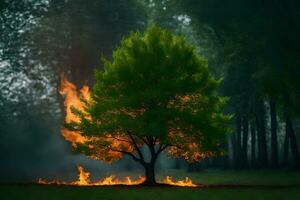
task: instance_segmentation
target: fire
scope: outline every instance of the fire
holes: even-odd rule
[[[64,104],[66,111],[65,122],[68,123],[73,122],[71,121],[78,122],[80,119],[72,112],[71,108],[74,107],[82,111],[83,111],[84,106],[80,99],[81,95],[84,99],[89,100],[90,98],[89,86],[85,85],[81,88],[79,92],[77,91],[77,87],[72,83],[68,80],[64,74],[61,74],[61,86],[59,92],[64,98]],[[73,144],[78,143],[83,143],[87,141],[88,141],[88,139],[84,137],[77,132],[67,130],[63,128],[64,129],[61,129],[62,134],[66,140],[72,142]]]
[[[78,173],[78,178],[76,181],[70,182],[61,181],[57,180],[49,181],[41,179],[38,180],[38,183],[41,184],[48,184],[65,185],[84,186],[97,186],[116,185],[136,185],[140,184],[144,182],[145,178],[140,176],[138,179],[134,180],[133,180],[129,177],[125,177],[125,179],[121,180],[120,180],[114,175],[109,176],[97,181],[93,182],[90,181],[90,173],[84,170],[85,169],[81,166],[78,166],[78,170],[79,174]]]
[[[72,107],[74,107],[80,110],[83,110],[84,106],[80,99],[80,97],[81,95],[84,99],[89,100],[90,98],[89,86],[85,85],[81,88],[79,92],[77,91],[77,87],[66,78],[64,74],[62,74],[61,77],[61,86],[59,92],[65,99],[64,103],[66,110],[66,114],[65,121],[68,123],[72,121],[78,122],[80,120],[79,119],[76,115],[72,113],[71,108]]]
[[[78,180],[74,183],[77,185],[89,185],[90,183],[90,178],[89,180],[90,173],[85,171],[84,171],[83,167],[79,166],[78,167],[79,174],[78,176]]]
[[[88,102],[91,102],[91,97],[89,87],[85,85],[78,91],[76,86],[68,80],[64,74],[61,74],[61,84],[59,92],[64,98],[64,104],[66,112],[65,121],[66,123],[75,122],[80,122],[80,118],[72,112],[72,107],[77,109],[84,113],[84,108],[85,106],[82,100],[83,99]],[[115,149],[119,149],[130,152],[134,150],[131,144],[125,141],[129,141],[129,139],[127,136],[120,134],[118,136],[114,136],[107,134],[101,138],[101,141],[109,144],[110,148]],[[100,140],[98,139],[100,138],[86,137],[80,134],[80,132],[72,131],[62,128],[61,132],[63,136],[67,141],[71,142],[74,147],[79,143],[83,143],[88,142]],[[89,148],[93,148],[93,154],[89,155],[90,158],[97,159],[105,157],[109,158],[108,162],[119,159],[123,156],[120,152],[112,151],[107,151],[103,152],[103,149],[97,148],[97,145],[90,144]]]
[[[169,176],[167,176],[163,179],[163,183],[165,184],[177,186],[188,187],[196,187],[197,185],[192,182],[192,180],[187,177],[186,176],[184,180],[175,181],[171,179],[173,178]]]
[[[97,181],[93,182],[90,181],[90,173],[84,170],[83,166],[78,166],[78,170],[79,174],[77,180],[72,182],[67,182],[58,180],[48,181],[40,178],[37,183],[40,184],[50,185],[52,184],[59,185],[63,185],[84,186],[98,186],[119,185],[137,185],[141,184],[145,181],[145,177],[141,176],[140,175],[138,179],[135,179],[135,180],[128,176],[121,180],[119,179],[114,175],[109,176]],[[161,183],[173,186],[188,187],[197,187],[197,185],[192,182],[192,180],[186,177],[184,180],[174,181],[170,176],[166,176]]]

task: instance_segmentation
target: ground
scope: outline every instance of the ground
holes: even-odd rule
[[[68,199],[77,200],[81,199],[88,200],[92,199],[117,200],[122,199],[139,200],[137,199],[148,200],[170,199],[175,200],[179,199],[181,200],[220,199],[224,200],[228,199],[233,200],[248,199],[263,200],[300,199],[300,172],[282,171],[229,171],[210,170],[196,173],[186,173],[179,171],[168,171],[175,177],[190,176],[195,182],[213,186],[206,188],[173,188],[157,187],[153,188],[147,187],[83,187],[59,186],[49,186],[26,184],[2,184],[0,188],[1,200],[12,199],[24,199],[28,200],[43,199],[43,200],[52,199],[58,200],[63,199]]]

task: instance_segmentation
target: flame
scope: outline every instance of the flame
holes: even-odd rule
[[[38,178],[38,184],[44,184],[51,185],[49,184],[64,185],[84,186],[97,186],[116,185],[137,185],[143,183],[145,180],[145,178],[141,176],[139,176],[139,178],[135,180],[134,180],[130,177],[129,176],[122,180],[119,179],[114,175],[109,176],[97,181],[93,182],[90,181],[89,176],[90,178],[90,173],[84,170],[85,169],[81,166],[78,166],[78,172],[79,172],[77,180],[72,182],[59,181],[59,180],[48,181],[40,178],[39,180]]]
[[[82,166],[78,166],[79,175],[78,176],[78,180],[73,184],[80,185],[89,185],[90,183],[90,178],[89,180],[90,173],[85,171],[84,170]]]
[[[175,181],[171,179],[173,178],[169,176],[167,176],[163,179],[163,183],[165,184],[177,186],[188,187],[196,187],[197,185],[192,182],[192,180],[187,177],[186,176],[184,180]]]
[[[79,110],[83,111],[84,110],[84,106],[82,101],[80,100],[80,96],[81,96],[86,100],[90,100],[90,95],[89,88],[86,84],[81,88],[79,92],[77,91],[77,87],[72,83],[68,80],[64,74],[61,74],[61,84],[59,92],[64,98],[64,105],[66,110],[65,123],[69,123],[73,121],[75,122],[79,122],[79,117],[74,114],[70,108],[74,107]],[[73,146],[77,143],[83,143],[89,140],[83,136],[79,133],[74,131],[70,131],[66,129],[62,128],[61,130],[62,134],[66,140],[72,142]]]
[[[81,88],[79,92],[77,91],[77,87],[72,83],[68,80],[64,74],[61,74],[61,84],[60,88],[59,93],[65,98],[64,103],[66,109],[66,113],[65,122],[69,123],[73,121],[78,122],[79,122],[80,119],[71,111],[71,107],[74,107],[82,111],[83,111],[84,106],[80,99],[81,95],[84,99],[89,100],[90,98],[89,86],[85,85]]]
[[[78,91],[76,86],[68,80],[64,74],[61,74],[61,84],[59,92],[64,98],[64,104],[66,112],[65,121],[66,123],[75,122],[80,122],[80,118],[72,112],[72,107],[77,109],[86,114],[84,108],[85,106],[82,100],[83,99],[87,102],[91,103],[91,97],[89,88],[86,84]],[[109,145],[111,149],[120,149],[131,153],[134,149],[128,141],[130,140],[127,136],[121,133],[115,136],[108,134],[104,135],[100,138],[92,137],[88,137],[81,135],[81,133],[76,131],[72,131],[62,128],[61,132],[64,138],[68,141],[72,143],[73,147],[76,147],[78,143],[84,143],[88,141],[93,141],[95,142],[101,140],[101,142],[105,142]],[[105,160],[109,162],[120,159],[123,155],[119,152],[99,148],[95,145],[90,144],[89,148],[94,150],[88,156],[94,159]],[[123,110],[122,112],[128,113],[132,115],[133,114],[128,111]],[[86,118],[89,118],[88,114]]]
[[[67,182],[58,180],[48,181],[40,178],[37,182],[38,184],[53,185],[51,184],[59,185],[63,185],[84,186],[98,186],[119,185],[137,185],[141,184],[145,181],[145,177],[141,176],[139,176],[137,180],[136,178],[135,180],[128,176],[121,180],[116,177],[116,175],[112,175],[99,180],[94,182],[91,182],[89,178],[90,177],[90,173],[84,170],[83,166],[78,166],[78,170],[79,174],[77,180],[72,182]],[[166,176],[161,183],[174,186],[187,187],[197,187],[197,185],[192,182],[192,180],[187,177],[183,180],[175,181],[169,176]]]

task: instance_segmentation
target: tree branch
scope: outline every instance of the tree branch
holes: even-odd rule
[[[145,139],[143,138],[145,137],[138,137],[146,144],[148,144],[148,141]]]
[[[158,137],[154,137],[153,145],[154,144],[155,145],[158,139]]]
[[[146,136],[147,142],[150,146],[151,145],[153,144],[153,138],[148,136]]]
[[[111,151],[119,152],[124,154],[127,155],[131,156],[135,161],[140,163],[143,164],[145,163],[144,160],[137,158],[133,153],[125,151],[115,149],[109,148]]]
[[[115,149],[112,148],[108,146],[104,145],[101,145],[104,147],[112,151],[122,153],[126,155],[129,155],[134,160],[137,162],[142,163],[140,164],[145,165],[145,161],[136,157],[133,153],[126,151]]]
[[[157,152],[155,153],[157,154],[161,153],[163,151],[167,148],[171,146],[166,144],[166,145],[161,144]]]
[[[140,157],[140,159],[144,161],[144,157],[142,153],[136,143],[136,142],[133,137],[130,131],[127,131],[128,134],[130,138],[131,139],[134,146],[134,147],[138,153]]]

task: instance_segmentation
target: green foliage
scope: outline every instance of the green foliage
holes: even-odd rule
[[[73,123],[69,129],[79,131],[84,135],[90,137],[99,137],[109,133],[117,136],[128,131],[138,137],[154,137],[159,139],[160,143],[172,146],[179,146],[183,148],[191,143],[198,143],[200,147],[192,151],[219,151],[218,147],[225,140],[225,134],[228,130],[227,125],[230,116],[223,115],[220,111],[221,107],[226,103],[226,98],[217,96],[215,91],[219,82],[212,77],[208,69],[206,62],[201,56],[197,55],[194,47],[188,44],[182,36],[175,36],[171,32],[152,25],[147,30],[143,35],[135,32],[123,40],[118,48],[113,53],[112,61],[104,59],[104,71],[96,71],[96,81],[92,93],[92,101],[86,104],[86,113],[78,111],[74,112],[81,118],[81,123]],[[171,135],[173,133],[184,133],[184,137]],[[194,139],[192,141],[186,138]]]

